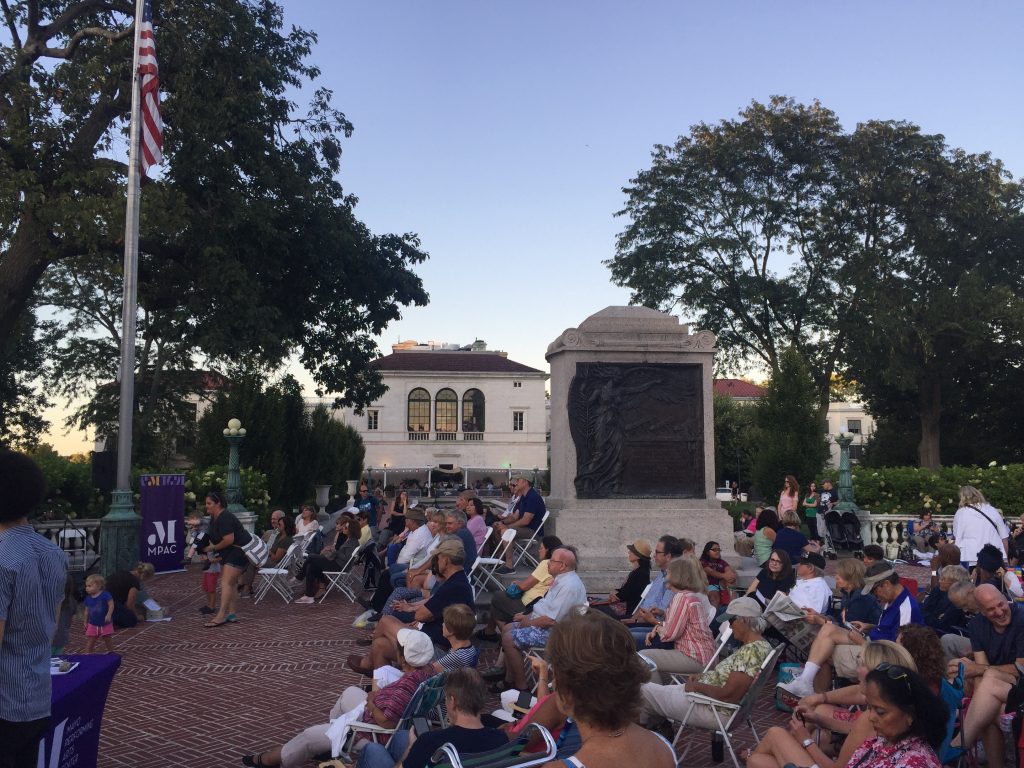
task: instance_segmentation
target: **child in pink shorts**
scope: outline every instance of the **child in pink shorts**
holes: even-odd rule
[[[199,608],[199,612],[207,615],[216,613],[216,594],[220,577],[221,566],[217,558],[212,559],[206,555],[200,555],[203,564],[202,569],[202,587],[206,597],[206,605]],[[189,513],[186,521],[190,530],[186,540],[188,547],[185,560],[189,561],[207,545],[209,537],[202,519],[201,514],[193,509]]]
[[[87,595],[84,601],[85,610],[84,621],[86,628],[86,647],[85,652],[91,654],[94,649],[97,637],[102,639],[107,653],[113,652],[112,640],[113,628],[112,617],[114,609],[114,602],[110,593],[105,590],[105,580],[100,574],[92,574],[85,579],[85,590]]]

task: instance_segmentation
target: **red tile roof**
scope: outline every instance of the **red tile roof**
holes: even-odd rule
[[[502,355],[492,352],[452,351],[429,351],[419,352],[396,352],[373,361],[371,365],[379,370],[389,372],[439,372],[446,373],[455,372],[478,373],[545,373],[539,370],[508,359]]]
[[[715,394],[727,395],[734,398],[759,398],[764,396],[766,391],[763,387],[740,379],[715,379],[713,383],[713,390]]]

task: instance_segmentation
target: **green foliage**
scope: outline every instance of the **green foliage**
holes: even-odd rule
[[[23,450],[36,445],[39,438],[49,425],[40,412],[50,404],[46,392],[38,386],[37,380],[44,365],[42,350],[34,343],[35,315],[30,311],[24,314],[16,326],[13,336],[6,340],[0,339],[0,446]]]
[[[314,85],[320,72],[308,62],[316,34],[283,25],[283,10],[274,0],[211,0],[155,5],[166,157],[158,178],[143,183],[140,213],[138,366],[139,446],[156,434],[169,435],[183,427],[174,410],[181,401],[174,375],[188,376],[198,365],[224,369],[232,359],[274,368],[294,354],[325,392],[336,393],[341,404],[364,405],[383,393],[382,380],[369,364],[379,353],[374,338],[409,305],[424,305],[429,299],[413,269],[427,257],[415,234],[373,234],[355,215],[356,198],[339,184],[341,144],[353,125],[331,104],[331,93]],[[11,34],[0,40],[0,348],[16,335],[16,324],[37,299],[47,304],[49,323],[39,341],[52,365],[48,384],[63,397],[84,392],[94,401],[75,418],[109,434],[112,412],[98,387],[114,379],[118,357],[126,166],[121,149],[130,105],[131,7],[119,2],[23,0],[4,15]],[[142,457],[160,464],[161,445]]]
[[[753,420],[756,406],[740,404],[727,395],[715,394],[713,398],[715,441],[715,472],[716,484],[720,485],[726,479],[739,481],[742,490],[746,490],[750,485],[755,441]]]
[[[206,466],[222,461],[228,448],[221,432],[229,419],[239,418],[248,432],[240,447],[241,463],[257,468],[267,475],[266,489],[274,503],[290,507],[312,499],[315,484],[330,483],[335,493],[344,488],[347,480],[357,478],[361,472],[365,449],[357,432],[333,419],[325,408],[320,407],[307,414],[300,386],[294,378],[287,376],[277,383],[265,386],[263,376],[257,372],[237,372],[229,392],[222,392],[200,420],[193,457],[197,466]]]
[[[88,456],[80,454],[70,457],[60,456],[49,444],[41,444],[28,454],[40,467],[46,480],[47,490],[46,498],[37,510],[38,516],[47,519],[59,519],[67,515],[72,518],[98,518],[105,514],[105,503],[101,494],[92,486],[91,464]]]
[[[913,467],[897,467],[877,468],[858,466],[853,467],[854,498],[859,506],[874,513],[895,514],[915,517],[925,507],[937,514],[952,515],[958,507],[959,488],[964,485],[973,485],[1007,517],[1017,517],[1024,512],[1024,464],[999,465],[994,463],[990,466],[949,466],[935,470]]]
[[[221,464],[192,469],[185,471],[186,483],[185,506],[186,510],[195,508],[205,512],[204,502],[206,493],[213,491],[222,493],[226,490],[227,464]],[[258,470],[248,466],[240,466],[242,490],[242,504],[249,511],[257,515],[259,527],[266,528],[269,522],[270,506],[270,495],[267,489],[267,476]]]
[[[752,472],[755,486],[765,498],[772,498],[781,486],[786,475],[793,474],[804,488],[810,480],[818,476],[828,456],[828,445],[825,438],[825,425],[818,413],[816,388],[805,364],[796,350],[787,347],[780,356],[780,371],[766,384],[766,394],[757,405],[754,415],[757,438]]]

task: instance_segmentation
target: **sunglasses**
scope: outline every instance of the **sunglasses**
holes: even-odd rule
[[[876,667],[876,671],[884,673],[890,679],[894,681],[904,680],[906,683],[908,694],[912,694],[908,668],[899,665],[895,665],[887,662],[883,662]]]

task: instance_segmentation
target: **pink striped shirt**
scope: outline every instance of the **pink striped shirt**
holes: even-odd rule
[[[673,642],[675,650],[705,665],[713,655],[714,641],[708,623],[705,609],[695,593],[688,591],[683,591],[675,594],[668,608],[665,619],[659,633],[663,641]]]

